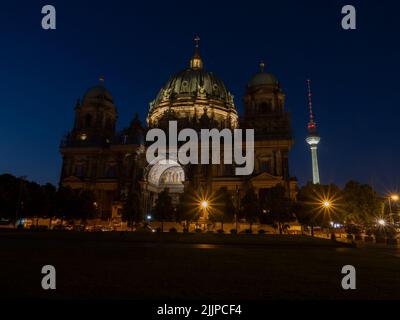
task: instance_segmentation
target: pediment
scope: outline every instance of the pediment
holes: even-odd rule
[[[275,181],[277,182],[282,181],[282,176],[275,176],[270,174],[266,172],[263,172],[253,177],[249,180],[252,182],[261,181],[270,180]]]
[[[69,176],[65,178],[64,178],[62,182],[64,183],[71,182],[81,182],[81,179],[75,176]]]

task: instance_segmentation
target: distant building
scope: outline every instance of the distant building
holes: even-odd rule
[[[117,218],[125,198],[133,190],[139,191],[142,197],[145,213],[150,213],[158,194],[167,187],[175,203],[188,184],[213,192],[224,186],[236,197],[242,195],[249,186],[253,187],[261,200],[266,194],[265,190],[279,184],[285,187],[289,196],[295,197],[296,179],[290,178],[288,161],[289,151],[293,143],[289,112],[285,112],[285,96],[276,77],[272,74],[265,71],[264,63],[260,63],[260,70],[248,82],[244,99],[244,116],[239,118],[234,102],[234,98],[220,79],[214,74],[204,69],[197,42],[194,54],[188,68],[172,76],[161,89],[154,100],[150,104],[147,120],[147,127],[142,124],[136,115],[129,127],[117,133],[116,126],[118,115],[112,96],[106,88],[102,78],[99,84],[89,89],[75,107],[75,122],[73,128],[63,139],[61,145],[61,152],[63,159],[60,184],[75,189],[88,189],[94,191],[99,214],[103,218]],[[148,164],[145,155],[146,148],[145,137],[148,128],[168,128],[168,120],[177,120],[179,128],[219,128],[255,128],[255,161],[253,174],[249,176],[235,176],[234,165],[188,165],[182,166],[176,162],[163,162]]]

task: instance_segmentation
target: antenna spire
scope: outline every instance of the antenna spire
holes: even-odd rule
[[[312,97],[311,84],[311,80],[309,79],[307,80],[308,98],[309,116],[309,120],[308,127],[309,131],[315,131],[316,129],[316,125],[314,121],[314,118],[312,104]]]

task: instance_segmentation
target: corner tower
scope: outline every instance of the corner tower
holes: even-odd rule
[[[293,142],[290,121],[290,114],[285,109],[285,95],[281,88],[277,78],[271,73],[265,71],[265,65],[262,61],[260,64],[260,71],[251,78],[247,86],[244,98],[244,105],[245,111],[243,120],[241,123],[241,128],[249,128],[255,130],[255,173],[258,174],[265,172],[271,175],[282,177],[284,181],[289,181],[288,154]]]

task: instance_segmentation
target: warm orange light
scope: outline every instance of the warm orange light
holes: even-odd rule
[[[390,196],[391,200],[396,201],[400,200],[399,199],[399,196],[395,194],[394,194]]]
[[[329,208],[331,206],[331,202],[329,201],[325,201],[324,200],[323,205],[325,208]]]
[[[205,200],[204,199],[201,203],[201,205],[204,209],[208,207],[208,202]]]

